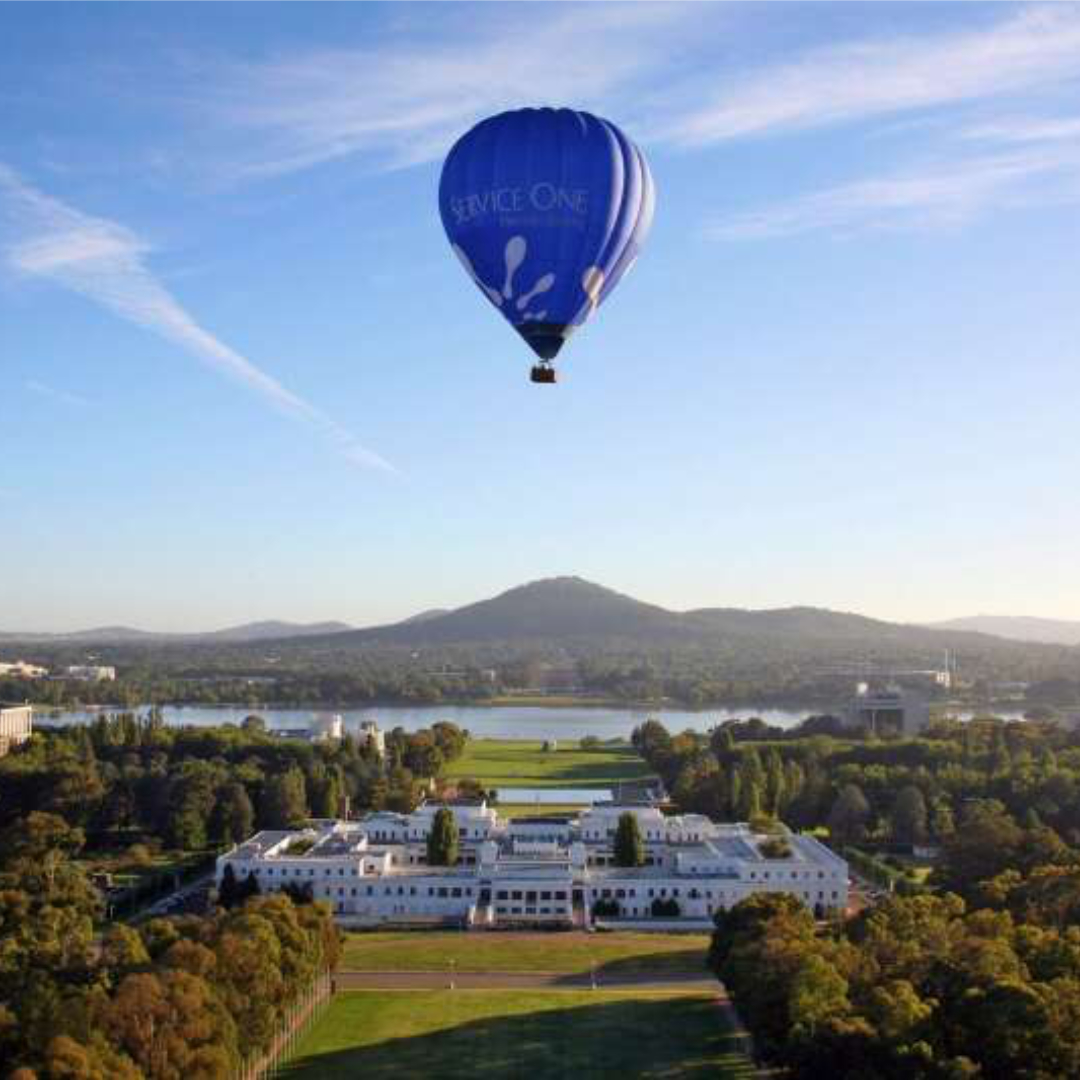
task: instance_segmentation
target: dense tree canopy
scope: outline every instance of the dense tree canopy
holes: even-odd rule
[[[25,746],[0,759],[0,827],[34,812],[53,813],[83,831],[92,845],[147,837],[159,840],[168,848],[194,851],[236,843],[257,828],[289,828],[313,817],[338,817],[346,797],[352,810],[379,809],[412,810],[423,795],[423,784],[463,750],[467,735],[451,723],[411,733],[397,729],[387,734],[387,753],[381,759],[367,742],[347,736],[338,742],[310,743],[277,737],[254,725],[195,728],[167,728],[156,715],[102,717],[87,726],[39,730]]]
[[[83,841],[82,833],[55,815],[35,812],[4,829],[0,849],[0,1056],[5,1075],[132,1080],[201,1077],[226,1079],[242,1058],[265,1047],[286,1009],[319,974],[336,966],[339,944],[331,917],[325,905],[295,905],[287,896],[257,897],[230,912],[223,910],[204,918],[154,919],[138,928],[115,924],[96,933],[95,922],[101,915],[100,897],[76,859]]]

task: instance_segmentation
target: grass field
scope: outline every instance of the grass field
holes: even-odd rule
[[[463,755],[448,766],[445,774],[450,778],[472,777],[489,787],[605,787],[617,781],[640,780],[652,776],[648,766],[630,745],[605,746],[596,750],[582,750],[576,742],[559,740],[557,750],[545,752],[540,741],[482,739],[469,741]]]
[[[560,804],[512,803],[499,802],[497,806],[499,817],[510,819],[540,815],[568,815],[579,814],[584,808],[582,804]]]
[[[292,1080],[329,1080],[418,1077],[442,1080],[565,1080],[569,1078],[714,1078],[749,1078],[755,1075],[732,1033],[727,1016],[714,997],[697,994],[627,994],[599,991],[417,991],[352,991],[338,994],[302,1041],[284,1074]]]
[[[550,933],[498,932],[468,933],[450,931],[374,932],[348,934],[341,964],[342,970],[391,971],[447,971],[453,960],[458,971],[586,973],[595,962],[599,976],[688,973],[703,975],[708,936],[636,933],[587,934],[578,932]]]

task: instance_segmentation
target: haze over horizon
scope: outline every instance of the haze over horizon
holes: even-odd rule
[[[816,606],[914,624],[993,613],[1079,620],[1077,438],[1080,242],[1080,5],[940,5],[348,6],[200,7],[198,20],[170,5],[0,8],[0,462],[0,631],[45,632],[114,624],[188,633],[268,619],[370,626],[472,602],[534,579],[571,573],[665,608]],[[656,227],[634,272],[568,349],[559,387],[531,387],[523,345],[480,301],[448,251],[434,199],[442,157],[454,138],[489,112],[535,103],[569,104],[613,117],[642,145],[658,184]]]
[[[646,603],[677,613],[713,608],[749,610],[726,604],[696,604],[677,609],[646,599],[629,595],[573,574],[521,583],[495,594],[474,597],[462,604],[427,608],[377,623],[368,623],[343,619],[330,619],[316,622],[276,619],[245,621],[214,626],[175,628],[165,625],[151,627],[101,622],[91,625],[72,627],[53,627],[36,630],[0,625],[0,635],[12,640],[19,633],[62,636],[114,631],[183,636],[187,634],[195,636],[235,635],[236,631],[248,631],[243,637],[231,636],[223,640],[258,640],[369,629],[413,622],[452,612],[460,608],[548,585],[572,584],[588,591],[604,593]],[[1017,640],[1043,641],[1070,644],[1080,644],[1080,620],[1049,619],[1019,616],[978,614],[937,621],[915,620],[909,625],[941,629],[971,630]],[[837,611],[820,605],[780,605],[779,609],[810,608]],[[841,612],[889,622],[870,612]]]

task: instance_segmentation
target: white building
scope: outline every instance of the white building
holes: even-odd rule
[[[312,742],[322,742],[342,739],[348,732],[341,714],[320,713],[315,715],[306,728],[284,728],[274,729],[272,733],[281,738],[306,740]],[[380,730],[376,722],[372,720],[363,720],[354,735],[360,745],[368,744],[373,745],[380,756],[385,756],[385,733]]]
[[[88,665],[74,665],[66,667],[65,677],[70,680],[90,682],[115,681],[116,677],[116,669],[112,666]]]
[[[926,697],[914,690],[891,683],[877,688],[863,681],[857,685],[855,696],[850,703],[844,720],[845,726],[879,736],[896,735],[910,736],[920,734],[930,723],[929,703]]]
[[[380,757],[385,756],[385,733],[379,729],[378,724],[373,720],[362,720],[359,725],[357,736],[358,740],[361,744],[366,743],[374,746]]]
[[[7,754],[10,749],[28,740],[32,733],[32,707],[28,705],[20,705],[4,706],[0,705],[0,756]]]
[[[340,740],[344,733],[344,721],[340,714],[321,713],[316,715],[309,726],[309,736],[312,741],[323,741]]]
[[[21,660],[10,662],[0,662],[0,676],[30,679],[42,678],[48,675],[48,669],[38,665],[31,664]]]
[[[440,804],[422,806],[412,814],[374,813],[357,822],[326,820],[300,831],[261,832],[217,859],[217,882],[230,865],[238,881],[254,875],[264,893],[291,884],[310,886],[315,898],[330,901],[340,922],[361,927],[389,923],[453,923],[473,927],[546,924],[586,927],[596,922],[705,929],[716,912],[762,890],[793,894],[819,913],[848,906],[847,863],[814,838],[785,831],[775,858],[761,850],[769,837],[753,833],[746,824],[717,824],[697,814],[666,818],[654,807],[606,805],[592,808],[575,818],[543,817],[505,820],[483,802],[469,804],[448,804],[459,828],[460,858],[456,867],[431,867],[426,863],[426,838]],[[614,866],[612,843],[620,814],[634,813],[645,843],[645,865],[633,869]]]

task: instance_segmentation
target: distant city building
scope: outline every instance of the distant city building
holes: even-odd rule
[[[311,742],[322,742],[342,739],[347,734],[352,734],[359,744],[373,744],[380,757],[385,755],[385,735],[374,720],[362,720],[354,734],[346,730],[343,717],[339,714],[320,713],[315,715],[306,728],[286,728],[274,729],[272,734],[282,738],[302,739]]]
[[[846,727],[863,731],[878,736],[899,735],[914,736],[925,730],[929,724],[929,706],[927,698],[918,691],[891,683],[878,687],[866,682],[857,684],[855,696],[849,704],[843,719]]]
[[[217,883],[229,866],[238,881],[253,875],[264,893],[288,886],[310,886],[315,897],[330,902],[339,921],[348,925],[451,922],[470,927],[537,925],[590,927],[598,921],[708,929],[714,914],[759,891],[781,892],[796,896],[819,914],[848,906],[848,871],[846,862],[811,836],[784,831],[779,837],[756,834],[747,824],[718,824],[700,815],[665,816],[658,808],[610,804],[595,806],[575,817],[542,816],[504,820],[482,800],[425,804],[412,814],[370,813],[359,821],[323,820],[302,831],[262,831],[216,859]],[[460,862],[452,867],[426,865],[426,840],[436,812],[444,806],[451,810],[459,831]],[[613,843],[621,814],[634,814],[644,843],[645,865],[629,868],[615,866]]]
[[[70,680],[92,682],[115,681],[116,677],[116,669],[112,666],[88,665],[72,665],[65,668],[65,677]]]
[[[9,750],[28,740],[32,733],[32,707],[28,705],[0,705],[0,756],[7,754]]]
[[[309,727],[311,741],[319,741],[340,740],[344,733],[344,722],[342,717],[338,714],[320,713],[315,716]]]
[[[0,677],[11,677],[29,679],[42,678],[48,675],[48,669],[38,665],[31,664],[21,660],[10,662],[0,662]]]
[[[378,724],[373,720],[365,720],[360,722],[357,734],[358,741],[362,744],[373,745],[380,757],[385,756],[385,733],[379,729]]]

